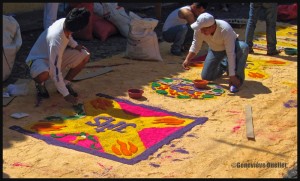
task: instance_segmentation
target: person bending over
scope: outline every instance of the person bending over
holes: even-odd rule
[[[176,9],[170,13],[164,23],[162,30],[162,35],[163,39],[167,42],[172,43],[170,53],[177,56],[182,56],[182,51],[185,51],[186,47],[190,46],[193,39],[193,31],[190,27],[191,24],[195,22],[196,18],[202,13],[204,12],[207,7],[208,3],[193,3],[193,4]]]
[[[78,44],[72,37],[72,33],[77,32],[81,30],[88,25],[90,13],[86,8],[74,8],[68,13],[66,17],[55,21],[51,26],[43,31],[33,46],[26,60],[26,63],[29,67],[31,76],[34,80],[37,91],[39,97],[45,98],[49,98],[49,94],[45,86],[45,81],[51,77],[59,93],[61,93],[65,100],[73,104],[77,104],[77,98],[78,94],[73,90],[71,83],[72,79],[82,70],[89,59],[90,55],[89,51],[83,46]],[[70,69],[63,79],[62,70],[67,69]]]

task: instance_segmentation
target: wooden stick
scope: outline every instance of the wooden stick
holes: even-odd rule
[[[255,139],[253,128],[252,112],[252,109],[250,105],[246,105],[245,110],[246,108],[246,134],[248,139],[256,140]]]

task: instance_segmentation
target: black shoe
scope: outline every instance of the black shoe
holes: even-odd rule
[[[171,54],[175,55],[176,56],[182,56],[182,52],[179,50],[171,50]]]
[[[71,95],[75,97],[78,97],[78,93],[73,90],[71,82],[70,84],[69,82],[66,86],[66,87]]]
[[[49,98],[50,97],[48,92],[45,86],[45,85],[46,84],[42,85],[38,83],[35,83],[36,89],[39,97],[45,98]]]
[[[185,52],[189,51],[191,45],[187,44],[183,45],[181,48],[181,52]]]
[[[278,50],[274,50],[276,51],[268,52],[267,51],[267,55],[271,55],[269,56],[273,55],[277,55],[281,52]]]

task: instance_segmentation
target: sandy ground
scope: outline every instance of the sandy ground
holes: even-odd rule
[[[229,78],[225,75],[214,82],[223,87],[226,91],[224,95],[210,100],[170,98],[154,93],[149,84],[157,79],[165,77],[194,79],[199,78],[200,68],[193,68],[188,71],[184,71],[181,66],[184,57],[176,57],[169,54],[169,44],[163,41],[160,45],[161,54],[164,61],[160,62],[131,60],[123,58],[124,54],[117,55],[99,62],[92,62],[97,65],[110,65],[128,63],[127,65],[113,66],[113,72],[82,81],[75,82],[74,87],[80,94],[79,100],[83,102],[96,97],[95,94],[100,92],[112,96],[129,100],[135,103],[140,103],[191,116],[208,117],[208,121],[203,125],[194,127],[180,138],[172,140],[170,144],[163,146],[145,160],[139,162],[133,165],[129,165],[70,149],[47,144],[45,142],[9,129],[13,125],[24,126],[45,117],[71,108],[56,91],[51,81],[46,83],[52,99],[44,100],[38,108],[34,107],[35,96],[33,80],[29,85],[30,91],[28,95],[15,98],[7,107],[3,107],[3,178],[12,178],[282,178],[286,172],[296,164],[297,159],[297,56],[288,56],[283,53],[275,57],[266,56],[264,51],[259,51],[254,55],[249,55],[248,59],[255,60],[267,59],[285,62],[283,66],[262,66],[263,71],[270,75],[265,79],[255,79],[247,76],[241,91],[235,94],[230,93],[226,82]],[[245,105],[251,105],[254,127],[255,141],[246,139],[246,124]],[[146,99],[140,100],[130,99],[127,94],[128,88],[139,88],[144,90]],[[277,164],[277,169],[267,166],[260,168],[242,168],[245,164],[268,165],[268,163]],[[18,119],[11,118],[10,114],[16,112],[23,112],[30,113],[29,117]],[[178,148],[185,149],[187,153],[173,152]],[[295,103],[287,107],[284,103]],[[239,30],[242,40],[243,30]]]

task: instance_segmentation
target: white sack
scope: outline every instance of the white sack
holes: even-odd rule
[[[2,58],[3,64],[3,81],[4,81],[8,78],[11,73],[15,60],[16,55],[22,44],[22,40],[21,36],[20,27],[17,21],[11,16],[9,16],[3,15],[3,60]]]
[[[130,11],[129,15],[131,19],[130,24],[130,28],[127,40],[127,44],[125,56],[132,59],[143,60],[154,60],[163,61],[161,56],[160,53],[157,36],[154,30],[158,23],[158,20],[151,18],[142,18]]]

